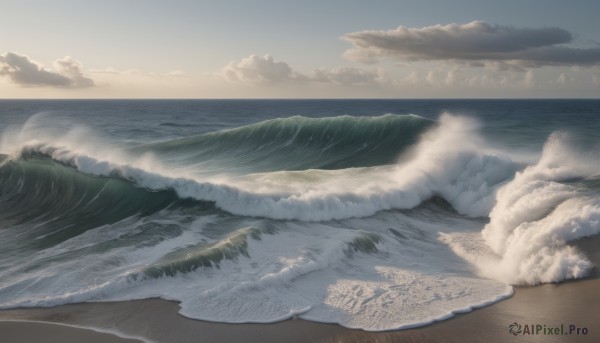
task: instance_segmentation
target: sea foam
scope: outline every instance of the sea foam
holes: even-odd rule
[[[600,199],[597,195],[563,181],[594,176],[600,168],[598,156],[580,153],[568,145],[568,137],[563,133],[555,133],[549,137],[539,162],[518,173],[513,180],[498,191],[496,204],[490,214],[490,223],[481,231],[487,243],[499,257],[485,262],[482,268],[484,274],[510,284],[533,284],[558,281],[585,276],[592,265],[586,257],[564,243],[583,237],[600,233]]]
[[[583,277],[592,265],[566,242],[598,232],[600,217],[598,197],[573,181],[593,175],[598,169],[591,158],[578,156],[562,134],[551,135],[538,162],[528,166],[490,148],[480,134],[480,123],[468,118],[444,115],[410,147],[393,164],[331,170],[283,170],[256,173],[212,174],[164,161],[150,150],[137,155],[100,142],[90,143],[89,131],[81,127],[55,138],[29,132],[29,127],[3,136],[1,151],[9,156],[3,164],[48,159],[91,177],[115,178],[149,192],[167,190],[193,202],[181,208],[165,208],[148,215],[136,215],[91,229],[31,255],[26,262],[5,268],[0,283],[0,307],[49,306],[73,302],[120,300],[160,297],[181,302],[181,313],[192,318],[224,322],[272,322],[294,317],[374,331],[421,326],[511,296],[513,284],[531,284]],[[78,251],[87,252],[76,258],[68,257]],[[213,203],[208,211],[198,204]]]
[[[469,119],[445,115],[440,118],[439,125],[424,135],[419,143],[395,165],[324,171],[308,170],[304,171],[264,173],[230,177],[223,175],[202,178],[187,170],[163,165],[150,154],[135,158],[113,152],[98,151],[96,147],[73,147],[80,140],[81,132],[70,135],[75,139],[68,138],[49,144],[34,141],[22,145],[16,156],[30,150],[49,155],[54,159],[73,166],[87,174],[103,176],[118,176],[132,181],[139,186],[154,190],[174,189],[180,197],[213,202],[220,208],[233,214],[290,220],[319,221],[369,216],[379,211],[393,209],[410,209],[436,196],[441,196],[459,212],[469,216],[486,216],[493,204],[493,198],[498,185],[511,177],[519,166],[505,156],[481,151],[480,138],[477,133],[478,124]],[[295,186],[290,188],[290,180]]]

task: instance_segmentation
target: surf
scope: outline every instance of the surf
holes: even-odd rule
[[[597,165],[594,158],[559,132],[550,136],[538,158],[525,161],[487,141],[482,133],[484,124],[473,118],[444,114],[436,122],[415,116],[386,115],[377,117],[290,118],[269,120],[245,126],[165,141],[132,145],[107,142],[86,127],[75,127],[59,134],[42,134],[33,122],[3,134],[0,164],[0,213],[3,262],[0,266],[0,307],[49,306],[73,302],[123,300],[156,297],[180,301],[183,316],[221,322],[271,322],[295,317],[375,331],[421,326],[510,296],[513,284],[536,284],[586,276],[592,265],[567,242],[598,233]]]

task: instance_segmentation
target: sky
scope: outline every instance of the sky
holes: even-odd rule
[[[0,98],[572,98],[600,98],[600,0],[520,0],[490,1],[486,0],[346,1],[227,0],[215,1],[96,0],[0,1]]]

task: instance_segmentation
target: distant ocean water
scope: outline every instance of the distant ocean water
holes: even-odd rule
[[[424,325],[511,296],[512,285],[545,283],[584,277],[593,266],[583,254],[570,246],[568,242],[600,233],[600,100],[51,100],[0,100],[0,308],[47,306],[76,302],[125,300],[155,297],[180,301],[183,316],[219,322],[272,322],[294,317],[375,331]]]

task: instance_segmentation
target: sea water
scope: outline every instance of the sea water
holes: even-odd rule
[[[531,285],[585,277],[593,265],[568,242],[600,233],[600,100],[67,100],[0,100],[0,308],[47,306],[78,302],[123,300],[159,297],[180,302],[181,313],[187,317],[218,322],[274,322],[293,317],[375,331],[421,326],[511,296],[513,285]]]

